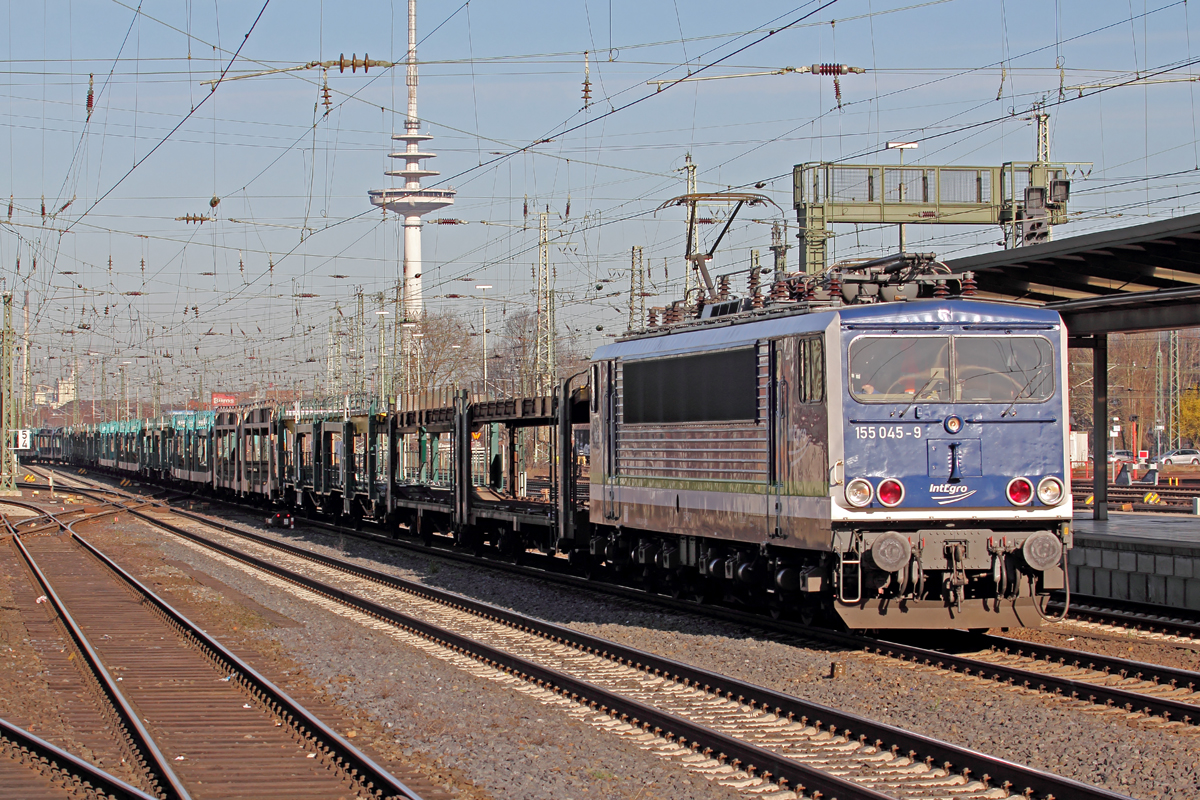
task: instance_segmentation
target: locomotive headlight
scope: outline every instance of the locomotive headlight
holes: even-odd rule
[[[1034,492],[1033,485],[1027,478],[1019,477],[1011,480],[1008,485],[1006,490],[1006,494],[1009,500],[1013,505],[1022,506],[1028,505],[1032,500]]]
[[[951,434],[956,434],[961,431],[963,424],[963,420],[959,417],[955,415],[951,415],[946,418],[944,422],[944,427],[947,432]]]
[[[1062,482],[1056,478],[1051,476],[1047,476],[1040,481],[1037,488],[1037,496],[1040,502],[1046,505],[1051,506],[1059,504],[1063,499],[1065,494]]]
[[[848,502],[853,506],[861,508],[870,504],[874,494],[873,488],[869,481],[861,478],[857,478],[850,481],[847,485],[845,491],[845,495]]]
[[[1048,531],[1038,531],[1027,538],[1023,544],[1022,551],[1026,563],[1035,570],[1044,571],[1058,565],[1062,557],[1063,550],[1062,543],[1058,537]]]
[[[901,503],[904,497],[905,492],[902,483],[897,480],[889,478],[884,480],[879,484],[877,493],[880,503],[888,507],[893,507]]]

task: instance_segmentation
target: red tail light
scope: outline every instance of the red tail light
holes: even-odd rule
[[[881,504],[888,507],[892,507],[897,505],[903,500],[904,494],[904,487],[898,480],[888,478],[881,482],[877,489],[877,496]]]
[[[1027,505],[1031,502],[1034,491],[1032,483],[1028,479],[1023,478],[1016,478],[1009,482],[1007,489],[1007,495],[1010,502],[1015,505],[1022,506]]]

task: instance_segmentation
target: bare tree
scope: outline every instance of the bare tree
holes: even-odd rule
[[[464,319],[450,312],[428,313],[416,326],[402,329],[401,337],[411,337],[409,346],[402,345],[396,365],[397,376],[394,386],[404,386],[403,376],[406,370],[412,378],[414,388],[418,391],[457,384],[465,386],[478,379],[481,371],[480,345],[472,335]]]

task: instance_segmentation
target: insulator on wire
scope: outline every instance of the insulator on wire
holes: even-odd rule
[[[811,65],[810,70],[811,74],[826,76],[831,76],[851,74],[862,74],[866,71],[863,68],[851,67],[845,64],[824,63]]]
[[[10,201],[8,205],[8,219],[11,220],[13,215],[14,205],[14,197],[10,193]]]
[[[41,201],[41,216],[44,222],[46,216],[46,208],[44,196],[42,196]]]
[[[842,97],[839,78],[835,76],[833,82],[835,93],[835,97],[839,110],[842,106]]]
[[[347,65],[351,67],[352,73],[356,71],[359,66],[363,67],[365,73],[369,71],[369,55],[365,53],[362,60],[357,59],[356,54],[352,55],[351,60],[346,60],[344,53],[339,56],[338,64],[340,72],[344,72]]]
[[[434,224],[443,225],[461,225],[468,224],[466,220],[451,218],[440,218],[433,220]]]
[[[89,74],[89,83],[86,98],[86,109],[87,119],[90,120],[94,106],[94,74]]]

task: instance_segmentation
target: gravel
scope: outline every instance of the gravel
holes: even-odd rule
[[[151,587],[205,614],[203,624],[241,654],[250,649],[271,662],[276,671],[306,678],[335,701],[349,708],[361,733],[355,744],[365,743],[383,755],[415,765],[431,779],[463,798],[516,797],[532,800],[577,800],[602,797],[635,800],[726,800],[739,796],[735,791],[703,779],[535,699],[398,643],[385,632],[348,623],[346,618],[300,598],[136,522],[123,518],[118,529],[108,525],[88,538],[128,568],[158,584]],[[274,625],[260,614],[222,598],[222,585],[297,624]],[[217,590],[198,584],[183,571],[163,565],[162,557],[218,579]]]
[[[280,539],[305,541],[320,552],[351,557],[386,571],[596,635],[888,723],[1139,798],[1193,798],[1200,795],[1200,729],[1127,714],[1036,692],[963,677],[867,654],[843,652],[819,645],[782,641],[779,636],[750,627],[663,610],[586,593],[308,529],[299,529],[286,535],[269,531]],[[827,679],[831,660],[845,664],[844,678]],[[1146,661],[1158,660],[1152,647],[1137,654]]]
[[[1068,624],[1040,629],[1011,630],[1000,635],[1032,642],[1156,664],[1195,672],[1200,671],[1200,644],[1174,643],[1167,641],[1154,641],[1151,634],[1133,631],[1127,633],[1101,632]]]

